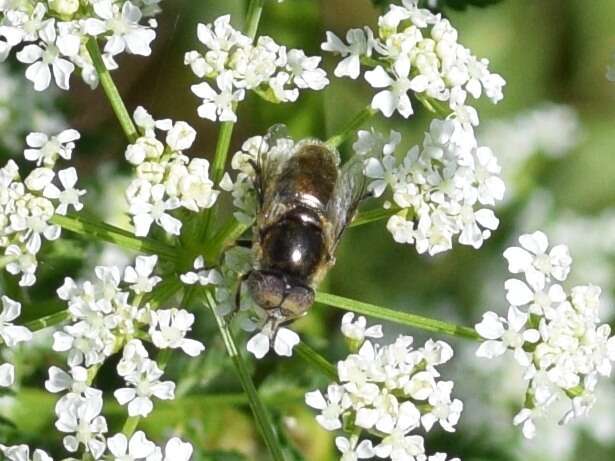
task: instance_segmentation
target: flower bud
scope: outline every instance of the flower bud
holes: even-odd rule
[[[79,0],[50,0],[49,5],[51,10],[64,17],[69,17],[73,15],[78,11],[79,7]]]

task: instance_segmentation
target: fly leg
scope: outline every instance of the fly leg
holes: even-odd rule
[[[241,297],[243,284],[245,280],[249,277],[252,272],[251,270],[246,273],[241,275],[238,280],[238,285],[235,294],[235,304],[233,309],[230,313],[231,316],[233,316],[239,312],[241,307]]]

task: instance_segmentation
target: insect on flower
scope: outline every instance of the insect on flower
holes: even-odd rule
[[[276,142],[283,139],[285,130],[282,125],[275,125],[261,144],[271,146],[288,146],[281,149],[259,149],[256,159],[249,161],[255,172],[255,186],[257,198],[257,210],[253,241],[254,267],[244,275],[236,297],[238,306],[244,280],[252,298],[267,314],[270,331],[274,334],[279,326],[304,315],[314,302],[314,289],[335,262],[335,251],[344,231],[353,218],[358,205],[365,193],[365,181],[362,172],[363,166],[360,158],[354,158],[341,167],[338,153],[320,141],[311,139],[304,140],[292,146]]]

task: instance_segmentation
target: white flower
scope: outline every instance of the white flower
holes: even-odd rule
[[[147,138],[155,138],[155,129],[166,131],[170,130],[173,125],[171,119],[155,120],[144,107],[138,105],[133,114],[133,118],[136,124]]]
[[[356,320],[354,320],[354,313],[348,312],[342,317],[341,331],[343,335],[352,340],[361,343],[363,342],[365,338],[381,338],[383,334],[381,325],[373,325],[366,328],[367,322],[365,316],[358,316]]]
[[[103,20],[98,22],[94,19],[90,19],[86,21],[86,30],[94,35],[101,30],[105,30],[111,32],[111,36],[106,37],[107,41],[104,50],[106,54],[117,55],[125,51],[125,50],[132,54],[147,56],[151,54],[150,44],[154,40],[156,35],[154,31],[147,27],[139,24],[142,17],[141,10],[129,1],[124,2],[121,9],[110,0],[100,0],[94,3],[94,11]]]
[[[24,326],[13,325],[13,321],[18,318],[21,312],[21,304],[13,300],[6,296],[1,297],[3,309],[0,313],[0,336],[4,342],[9,347],[13,347],[21,342],[26,342],[32,340],[32,333]]]
[[[543,284],[542,280],[543,276],[550,276],[560,281],[565,280],[569,273],[572,260],[569,253],[568,248],[564,245],[558,245],[554,247],[547,253],[547,250],[549,245],[547,236],[543,233],[539,231],[532,234],[526,234],[519,237],[519,242],[522,247],[512,247],[505,250],[504,257],[508,260],[510,273],[524,273],[531,284]]]
[[[179,201],[175,198],[164,198],[165,192],[165,187],[161,184],[156,184],[150,189],[151,203],[143,201],[135,201],[131,204],[130,211],[133,215],[133,219],[135,226],[135,236],[147,236],[152,223],[155,222],[159,225],[166,231],[174,235],[180,235],[181,221],[166,212],[180,207]]]
[[[528,366],[530,363],[530,354],[526,353],[523,348],[525,343],[536,343],[540,338],[539,332],[535,329],[524,329],[529,318],[529,315],[521,311],[516,306],[510,306],[507,320],[499,317],[494,312],[488,312],[483,315],[483,319],[480,323],[476,325],[476,330],[485,340],[476,352],[477,357],[493,358],[503,354],[509,348],[514,350],[515,359],[523,366]]]
[[[13,385],[15,381],[15,369],[13,365],[9,363],[5,363],[0,365],[0,387],[9,387]]]
[[[157,263],[158,258],[155,254],[151,256],[137,256],[135,260],[135,266],[126,266],[124,273],[124,281],[130,284],[131,290],[138,294],[147,293],[151,292],[156,285],[162,280],[159,276],[152,275]]]
[[[30,456],[30,448],[26,445],[8,446],[0,445],[0,451],[7,457],[8,461],[54,461],[45,451],[39,449],[35,449],[31,459]]]
[[[393,69],[395,80],[379,65],[373,70],[365,73],[365,78],[372,87],[377,88],[391,88],[377,93],[374,97],[371,104],[372,108],[376,109],[381,111],[385,117],[389,117],[397,110],[405,119],[414,113],[408,94],[409,89],[415,92],[422,92],[426,89],[427,81],[425,77],[420,75],[415,77],[410,78],[410,62],[404,59],[400,59],[394,65]]]
[[[79,132],[73,129],[67,129],[54,136],[50,137],[43,133],[31,133],[25,138],[29,148],[24,151],[24,155],[26,159],[34,162],[38,165],[44,164],[44,165],[52,168],[59,156],[66,160],[70,160],[75,146],[75,141],[81,138]]]
[[[476,180],[478,184],[478,199],[482,204],[489,205],[495,205],[496,201],[500,201],[504,198],[505,184],[499,176],[501,169],[494,154],[490,148],[482,146],[474,151],[475,156]]]
[[[212,285],[220,285],[223,281],[222,275],[215,269],[206,270],[204,258],[202,256],[198,256],[195,260],[193,266],[195,270],[194,272],[188,272],[180,275],[180,278],[183,283],[192,285],[197,283],[203,286]]]
[[[347,437],[335,437],[335,445],[342,455],[339,461],[357,461],[360,459],[370,459],[375,455],[371,441],[367,440],[358,441],[358,437],[345,438]]]
[[[320,90],[326,87],[329,83],[324,70],[318,68],[321,58],[316,56],[312,57],[307,57],[302,50],[292,49],[287,53],[287,62],[286,67],[290,73],[292,79],[296,86],[301,89],[308,88],[315,90]]]
[[[53,180],[55,176],[55,172],[51,169],[46,167],[42,167],[33,169],[24,181],[25,186],[31,191],[35,191],[38,192],[43,191],[46,186]]]
[[[55,25],[55,19],[48,20],[44,27],[39,31],[39,35],[42,41],[41,46],[32,44],[25,46],[21,51],[17,53],[17,59],[24,63],[30,64],[26,71],[26,78],[34,83],[34,89],[37,91],[44,91],[49,85],[51,80],[52,72],[56,83],[61,89],[69,90],[69,79],[75,67],[73,63],[63,57],[75,54],[78,50],[78,44],[71,40],[67,43],[60,40],[56,41],[57,37]]]
[[[100,457],[104,451],[106,446],[105,439],[103,434],[107,432],[107,424],[105,418],[100,415],[103,403],[101,394],[93,394],[87,397],[76,397],[67,402],[66,404],[56,408],[58,419],[55,424],[56,428],[62,432],[71,434],[64,437],[63,442],[65,448],[70,452],[76,452],[81,444],[92,454],[96,460]]]
[[[347,32],[346,37],[348,45],[344,44],[336,35],[331,32],[326,32],[327,41],[321,44],[321,48],[326,51],[340,54],[345,58],[339,62],[334,71],[335,76],[340,77],[347,76],[355,80],[360,74],[360,60],[361,56],[371,56],[373,45],[373,33],[370,28],[366,27],[363,29],[351,29]]]
[[[175,123],[171,129],[167,132],[166,141],[167,145],[176,151],[182,151],[190,148],[196,139],[196,130],[185,122],[180,121]]]
[[[117,371],[120,376],[127,376],[137,371],[141,367],[145,360],[149,358],[147,351],[140,340],[136,339],[131,339],[124,347],[122,357],[117,366]]]
[[[533,410],[526,408],[524,408],[514,417],[513,422],[514,425],[522,425],[523,436],[528,439],[534,439],[536,432],[536,427],[533,418]]]
[[[88,369],[78,366],[70,368],[70,374],[55,366],[51,366],[48,371],[49,377],[45,382],[45,387],[49,392],[56,393],[64,391],[69,391],[75,394],[81,394],[94,391],[88,384]]]
[[[300,340],[299,336],[292,330],[283,327],[273,331],[269,331],[265,328],[250,339],[247,344],[247,350],[253,354],[259,360],[268,353],[271,347],[271,341],[273,341],[273,349],[277,355],[282,356],[291,357],[294,346],[298,344]]]
[[[388,138],[374,129],[370,127],[370,131],[362,130],[357,131],[357,140],[352,146],[355,153],[359,155],[372,156],[378,156],[382,155],[387,156],[394,154],[398,144],[401,142],[401,135],[398,131],[391,130]]]
[[[16,213],[10,215],[10,225],[12,230],[16,232],[23,232],[23,240],[25,240],[27,250],[32,254],[36,254],[40,249],[42,241],[42,236],[49,240],[54,240],[59,237],[61,231],[60,227],[49,222],[54,212],[54,207],[52,202],[43,197],[26,196],[22,208]]]
[[[424,442],[423,437],[416,435],[407,435],[420,424],[420,413],[412,402],[405,402],[400,405],[395,419],[390,419],[385,423],[380,424],[378,429],[388,435],[384,436],[381,442],[373,448],[377,457],[384,458],[390,457],[393,460],[411,459],[424,454]]]
[[[83,208],[83,204],[80,201],[80,197],[84,195],[87,191],[74,188],[78,178],[75,168],[71,167],[70,168],[58,171],[58,177],[64,190],[61,190],[56,186],[49,182],[45,187],[43,194],[45,197],[60,201],[55,211],[59,214],[64,215],[68,212],[68,207],[71,206],[75,211],[79,211]]]
[[[128,412],[129,416],[147,416],[153,409],[153,403],[151,397],[155,397],[164,400],[170,400],[174,398],[175,384],[171,381],[159,381],[163,373],[154,360],[144,359],[138,368],[124,377],[126,383],[134,387],[130,387],[117,389],[113,394],[120,405],[124,405],[128,404]]]
[[[250,44],[250,39],[233,28],[230,23],[230,15],[224,15],[216,19],[212,25],[199,24],[197,28],[197,35],[200,42],[213,51],[217,52],[228,51],[235,46],[244,47]]]
[[[345,392],[343,387],[335,384],[330,384],[327,389],[326,399],[319,390],[306,393],[305,397],[305,401],[308,406],[321,411],[321,414],[316,417],[317,422],[326,430],[333,431],[342,428],[341,416],[350,407],[350,401],[344,398]]]
[[[269,85],[273,93],[274,97],[277,102],[292,102],[296,101],[299,95],[298,89],[294,88],[287,88],[287,85],[290,85],[291,81],[291,77],[288,73],[284,72],[280,72],[269,80]]]
[[[194,357],[200,354],[205,348],[201,342],[184,337],[191,329],[195,319],[193,314],[181,309],[168,309],[166,310],[159,310],[152,312],[152,319],[149,333],[155,346],[160,349],[171,348],[173,349],[180,348],[187,354]]]
[[[451,393],[454,383],[450,381],[439,381],[434,390],[428,399],[428,403],[432,408],[430,412],[421,416],[421,422],[426,430],[430,430],[433,424],[437,421],[445,431],[452,432],[456,431],[454,427],[459,420],[463,407],[463,403],[458,399],[451,399]]]
[[[0,62],[4,62],[14,47],[22,42],[23,38],[23,31],[15,27],[4,26],[0,26],[0,36],[3,40],[0,40]]]
[[[529,285],[522,281],[517,279],[510,279],[505,282],[506,296],[507,301],[514,306],[524,306],[529,304],[530,313],[541,314],[551,317],[557,305],[566,300],[566,295],[560,284],[554,284],[547,287],[542,277],[533,280],[534,284]]]
[[[364,175],[372,180],[368,185],[368,190],[373,193],[374,197],[379,197],[383,195],[387,187],[395,185],[398,181],[396,168],[396,160],[392,155],[388,155],[379,160],[373,157],[366,160],[364,166]]]
[[[191,444],[183,441],[177,437],[173,437],[166,444],[164,452],[164,458],[162,452],[158,447],[155,453],[147,458],[147,461],[189,461],[193,452],[193,448]]]
[[[218,120],[235,122],[237,118],[234,112],[233,104],[244,99],[244,89],[233,90],[233,75],[229,72],[224,72],[217,77],[216,81],[220,92],[218,94],[206,81],[190,87],[195,95],[203,99],[203,103],[198,107],[198,113],[201,118],[205,118],[214,121]]]
[[[152,455],[156,449],[156,445],[152,442],[148,440],[143,431],[136,431],[129,441],[124,434],[117,434],[107,439],[107,443],[108,449],[115,461],[134,461],[146,458]]]
[[[7,272],[14,275],[21,274],[21,277],[19,281],[19,286],[32,286],[36,280],[35,274],[37,267],[37,261],[35,255],[25,249],[21,249],[18,245],[9,245],[5,252],[5,256],[8,256],[10,261],[6,266]]]

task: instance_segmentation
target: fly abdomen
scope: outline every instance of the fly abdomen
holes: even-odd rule
[[[262,258],[261,265],[262,269],[278,271],[294,278],[308,282],[311,277],[317,269],[325,253],[325,244],[321,227],[314,223],[319,222],[311,210],[303,209],[296,209],[290,212],[276,223],[267,228],[261,237]]]

